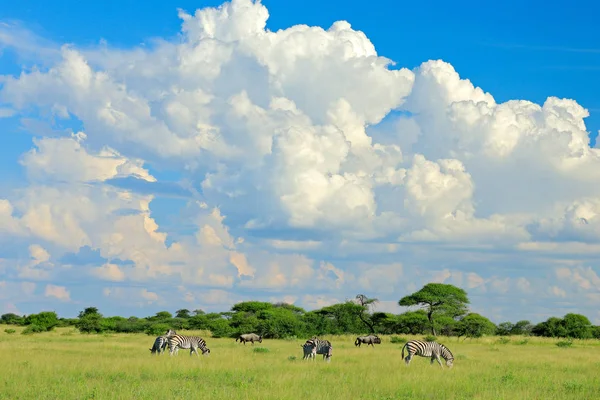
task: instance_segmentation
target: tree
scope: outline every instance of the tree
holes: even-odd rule
[[[20,325],[24,323],[24,319],[23,317],[13,313],[6,313],[8,314],[3,314],[0,318],[0,322],[1,324],[14,325]]]
[[[532,330],[533,326],[528,320],[521,320],[516,323],[513,327],[511,331],[512,336],[513,335],[530,335]]]
[[[425,311],[421,310],[415,311],[409,311],[404,313],[397,316],[396,321],[396,325],[394,329],[394,333],[409,334],[423,334],[429,326],[427,315]]]
[[[78,318],[76,325],[80,332],[85,333],[100,333],[104,331],[103,320],[103,315],[99,312],[97,308],[93,307],[89,307],[79,313]]]
[[[369,298],[363,294],[358,294],[355,298],[362,309],[356,309],[356,313],[358,318],[365,324],[371,333],[375,334],[375,328],[374,330],[375,323],[372,318],[372,316],[369,312],[369,307],[373,306],[379,300],[375,298]]]
[[[191,317],[190,310],[186,309],[181,309],[176,311],[176,318],[179,318],[186,319]]]
[[[58,317],[56,313],[52,311],[53,312],[41,312],[37,314],[31,314],[25,318],[24,325],[31,325],[35,327],[39,328],[40,331],[49,331],[53,329],[59,322]]]
[[[399,302],[399,306],[410,306],[419,305],[425,309],[432,333],[436,337],[436,331],[434,321],[434,316],[440,314],[445,314],[454,318],[459,317],[466,314],[469,301],[466,292],[462,289],[449,284],[434,283],[430,283],[425,285],[422,289],[408,296],[403,297]]]
[[[592,325],[588,318],[583,315],[579,314],[569,313],[564,316],[562,322],[562,326],[564,327],[566,336],[570,338],[586,339],[592,337]]]
[[[460,321],[457,328],[458,337],[463,336],[471,338],[478,338],[484,335],[490,335],[495,333],[497,328],[495,324],[485,317],[479,314],[475,313],[470,313],[463,317]]]
[[[513,334],[513,331],[515,327],[515,325],[510,322],[501,322],[497,327],[496,334],[500,336],[507,336]]]
[[[86,308],[78,314],[78,318],[82,318],[89,315],[93,315],[100,314],[98,308],[94,307],[88,307]]]

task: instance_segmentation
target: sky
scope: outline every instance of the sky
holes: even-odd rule
[[[162,310],[226,311],[239,300],[284,301],[311,310],[353,298],[359,292],[379,299],[377,311],[404,313],[397,300],[431,282],[449,283],[467,290],[473,310],[496,322],[526,320],[536,322],[575,311],[600,324],[600,150],[595,143],[600,127],[600,29],[593,19],[600,6],[591,2],[569,2],[569,8],[548,8],[545,2],[501,2],[491,12],[478,2],[434,3],[278,1],[132,1],[78,2],[26,0],[3,5],[0,14],[0,313],[30,314],[50,309],[67,318],[92,305],[106,315],[148,316]]]

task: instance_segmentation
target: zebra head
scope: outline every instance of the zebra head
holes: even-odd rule
[[[202,350],[202,355],[205,356],[209,356],[211,351],[210,350],[209,348],[204,349],[206,350]]]
[[[259,336],[258,342],[261,343],[262,343],[262,338],[263,340],[262,336]]]
[[[447,358],[449,359],[446,359],[446,365],[450,368],[454,367],[453,366],[453,360],[455,359],[451,358]]]
[[[171,336],[176,334],[176,331],[171,329],[170,329],[164,334],[167,336]]]

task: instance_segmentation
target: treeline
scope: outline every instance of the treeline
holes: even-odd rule
[[[145,333],[149,335],[159,335],[171,328],[178,330],[209,330],[214,337],[234,337],[242,333],[254,332],[266,338],[304,338],[316,335],[359,334],[371,333],[384,334],[428,334],[476,338],[486,335],[530,335],[563,338],[600,338],[600,327],[592,325],[587,317],[579,314],[568,314],[561,318],[554,317],[535,325],[525,320],[514,323],[504,322],[496,325],[481,314],[469,312],[466,306],[469,302],[465,291],[452,285],[438,284],[428,284],[419,291],[403,298],[398,303],[403,306],[421,306],[419,310],[396,314],[371,311],[378,300],[361,295],[352,300],[311,311],[290,304],[249,301],[235,304],[229,312],[207,313],[201,310],[179,309],[174,315],[165,310],[145,318],[113,316],[105,318],[96,307],[89,307],[79,313],[77,319],[59,318],[55,312],[49,311],[23,316],[10,313],[0,316],[0,323],[14,325],[26,326],[22,333],[27,334],[49,331],[57,327],[75,327],[83,333]]]

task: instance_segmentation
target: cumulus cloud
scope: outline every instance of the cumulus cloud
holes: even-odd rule
[[[62,301],[70,301],[70,292],[64,286],[60,286],[51,284],[47,284],[45,288],[45,292],[44,293],[46,297],[53,297]]]
[[[17,279],[57,280],[69,275],[94,281],[97,295],[145,307],[174,304],[165,288],[182,287],[177,301],[225,306],[246,298],[283,298],[309,308],[320,307],[367,290],[391,310],[399,297],[429,281],[448,282],[485,296],[478,308],[500,295],[537,293],[551,298],[572,296],[575,285],[586,290],[596,284],[597,272],[591,266],[550,276],[543,272],[544,257],[599,253],[600,150],[590,147],[584,119],[590,114],[574,100],[549,97],[542,105],[521,99],[500,103],[442,60],[428,60],[412,70],[394,67],[393,61],[379,54],[367,35],[341,20],[326,28],[298,25],[272,32],[265,27],[270,13],[259,1],[233,0],[218,7],[178,12],[182,22],[179,41],[157,40],[152,46],[121,49],[54,44],[28,34],[19,39],[20,25],[0,25],[0,43],[33,58],[32,48],[44,48],[35,61],[48,67],[27,69],[17,76],[2,76],[0,91],[0,115],[20,117],[33,135],[33,147],[19,158],[28,183],[0,194],[0,241],[14,241],[28,249],[7,255],[14,263],[2,262],[1,269]],[[78,253],[83,246],[95,250],[103,261],[83,267],[61,263],[61,256]],[[156,190],[158,184],[176,184],[186,190],[178,207],[159,205],[165,193]],[[69,301],[72,291],[48,284],[45,295]],[[571,290],[554,282],[557,278],[573,283]],[[105,287],[103,282],[118,282],[125,286]],[[518,273],[506,267],[523,265]]]

